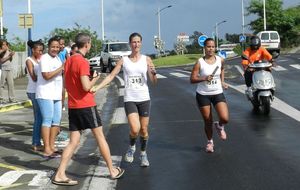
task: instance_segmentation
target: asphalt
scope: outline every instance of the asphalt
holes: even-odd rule
[[[26,92],[26,91],[28,80],[27,76],[23,76],[25,77],[18,78],[14,80],[15,97],[17,101],[16,103],[10,103],[0,104],[0,113],[4,112],[13,111],[11,110],[21,109],[25,107],[30,107],[32,106],[31,102],[28,98]],[[3,97],[4,99],[8,99],[8,95],[7,86],[5,86],[4,97]]]

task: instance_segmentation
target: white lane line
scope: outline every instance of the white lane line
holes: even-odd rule
[[[121,77],[117,75],[116,77],[120,82],[121,86],[125,86],[125,82],[124,81]]]
[[[296,68],[296,69],[300,69],[300,64],[292,64],[289,66]]]
[[[173,73],[169,73],[172,75],[180,78],[188,77],[190,76],[177,72],[171,72]]]
[[[119,88],[119,96],[124,96],[124,88]]]
[[[99,161],[99,162],[98,166],[96,166],[94,175],[93,176],[91,180],[90,186],[89,186],[88,190],[96,190],[94,189],[101,190],[105,190],[109,189],[111,190],[116,189],[117,184],[117,180],[114,180],[110,179],[110,174],[105,162],[104,161],[102,158]],[[120,166],[121,160],[122,160],[122,156],[112,156],[113,165],[116,166]]]
[[[279,60],[276,62],[287,62],[289,60]]]
[[[288,116],[294,119],[299,122],[300,122],[300,111],[294,108],[283,101],[276,97],[275,96],[273,103],[272,101],[271,107]],[[236,86],[229,84],[230,87],[244,94],[245,94],[245,85],[240,85]],[[251,105],[250,103],[249,105]]]
[[[48,171],[30,170],[27,170],[23,171],[9,171],[0,176],[0,186],[5,187],[10,186],[14,183],[21,177],[24,175],[34,175],[34,176],[30,182],[29,181],[28,186],[41,186],[47,184],[49,181],[49,175],[53,174],[53,171]]]
[[[168,78],[160,74],[156,74],[157,78],[159,79]]]
[[[113,124],[124,124],[128,123],[128,122],[124,108],[125,107],[118,107],[120,108],[116,108],[113,116],[112,123]]]
[[[235,65],[235,68],[238,70],[241,75],[243,75],[244,72],[241,66]]]
[[[175,71],[180,72],[186,73],[190,75],[191,73],[191,71],[182,70],[178,69],[175,69]]]
[[[279,66],[273,67],[272,68],[273,70],[278,71],[283,71],[288,70],[283,67],[278,65]]]

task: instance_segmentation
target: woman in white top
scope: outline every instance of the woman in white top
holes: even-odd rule
[[[63,80],[62,75],[63,65],[58,56],[59,48],[59,42],[57,38],[53,37],[48,40],[48,53],[42,55],[38,75],[37,85],[36,90],[36,98],[40,107],[41,112],[43,120],[42,123],[42,137],[44,144],[44,157],[51,158],[60,157],[55,148],[55,139],[60,130],[61,113],[62,109],[61,101],[62,99]]]
[[[228,85],[224,81],[224,60],[215,54],[215,41],[211,38],[207,38],[204,43],[205,52],[205,56],[203,58],[199,58],[195,64],[192,71],[190,79],[191,83],[198,83],[196,94],[196,98],[198,105],[200,111],[204,120],[205,130],[206,135],[208,140],[206,147],[206,152],[210,153],[214,152],[214,145],[212,137],[213,135],[213,130],[212,126],[214,125],[219,136],[222,140],[226,140],[227,137],[224,129],[224,125],[228,122],[229,118],[228,108],[225,97],[223,93],[223,88],[228,88]],[[214,106],[220,120],[213,123],[212,105]]]
[[[44,45],[41,40],[35,41],[30,40],[26,43],[31,49],[32,54],[31,56],[26,58],[26,68],[28,75],[27,95],[30,100],[31,100],[33,108],[34,118],[33,128],[32,139],[32,149],[35,151],[43,150],[40,139],[41,139],[41,130],[42,118],[39,106],[35,97],[36,87],[37,76],[40,59],[43,53],[44,47]]]
[[[150,58],[140,53],[142,42],[142,36],[138,33],[132,33],[129,37],[129,41],[132,52],[128,57],[124,57],[118,61],[116,66],[114,69],[99,85],[92,89],[93,93],[94,92],[103,87],[113,80],[116,75],[120,72],[123,66],[123,74],[125,83],[125,87],[124,100],[125,106],[124,106],[128,120],[130,128],[130,134],[129,136],[130,144],[125,156],[125,161],[132,162],[134,157],[135,148],[136,140],[140,134],[141,150],[140,158],[141,160],[141,166],[145,167],[149,166],[149,162],[147,157],[146,150],[147,143],[149,136],[148,132],[148,128],[150,112],[150,98],[149,91],[147,83],[147,75],[153,84],[157,82],[156,72],[154,65]]]

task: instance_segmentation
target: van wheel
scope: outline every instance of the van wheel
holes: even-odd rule
[[[107,67],[105,67],[102,59],[100,59],[100,63],[101,71],[102,73],[106,73]]]
[[[114,67],[111,62],[110,59],[108,63],[109,72],[113,72],[111,71],[115,68]]]

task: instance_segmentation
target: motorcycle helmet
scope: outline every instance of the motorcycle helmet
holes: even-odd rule
[[[261,45],[261,41],[259,37],[257,36],[252,36],[250,39],[250,47],[253,51],[254,50],[260,49],[259,48]]]

